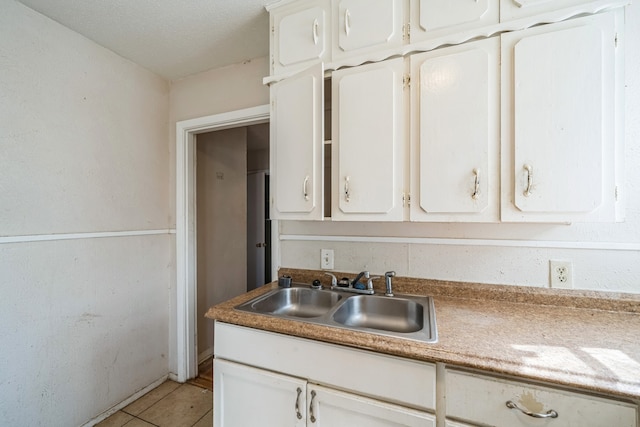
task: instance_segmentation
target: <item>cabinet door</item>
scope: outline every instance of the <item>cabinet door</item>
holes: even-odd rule
[[[601,427],[605,426],[628,427],[637,427],[637,407],[631,404],[584,394],[485,376],[472,373],[446,370],[446,415],[482,425],[489,425],[497,427]],[[545,418],[536,418],[533,414],[543,416],[549,416]],[[532,413],[528,416],[524,411]]]
[[[492,38],[412,56],[412,105],[413,123],[412,148],[411,221],[498,221],[499,203],[499,38]]]
[[[403,88],[404,61],[400,58],[392,60],[334,72],[332,83],[332,125],[332,170],[334,174],[332,194],[334,198],[332,220],[370,220],[403,221],[403,205],[404,138],[405,134]]]
[[[616,200],[615,165],[617,137],[615,126],[616,114],[624,114],[616,97],[616,12],[611,12],[506,34],[502,35],[503,186],[503,220],[560,221],[599,220],[614,221]]]
[[[324,159],[323,152],[323,76],[322,65],[319,64],[294,76],[281,81],[271,86],[271,142],[270,146],[272,209],[271,218],[276,219],[323,219],[323,182],[322,175]]]
[[[411,43],[456,32],[456,37],[465,40],[466,38],[461,32],[475,28],[499,23],[499,0],[411,0]]]
[[[308,418],[310,426],[325,427],[352,427],[356,426],[379,427],[435,427],[435,416],[428,413],[370,399],[357,395],[346,393],[315,385],[308,385],[307,399],[309,405]]]
[[[325,59],[328,51],[329,22],[330,18],[328,0],[317,0],[297,3],[294,7],[276,9],[271,12],[273,29],[272,34],[273,74],[278,74],[286,70],[300,69],[309,65],[314,61]]]
[[[372,50],[388,48],[402,45],[402,33],[403,19],[402,0],[377,0],[373,2],[369,0],[334,0],[334,35],[337,45],[333,56],[333,60],[360,52],[371,52]]]
[[[569,9],[574,15],[582,11],[578,6],[589,3],[593,3],[593,0],[501,0],[500,5],[500,18],[501,22],[506,22],[521,18],[525,18],[565,9]],[[596,11],[586,9],[592,13]],[[609,3],[616,3],[614,0]],[[567,12],[563,12],[565,16]]]
[[[214,359],[214,426],[219,427],[230,427],[249,426],[274,427],[291,426],[302,427],[306,426],[306,381],[218,359]]]

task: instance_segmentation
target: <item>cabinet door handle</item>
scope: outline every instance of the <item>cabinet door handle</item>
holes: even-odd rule
[[[350,202],[350,188],[349,184],[350,180],[350,176],[346,176],[345,178],[344,191],[345,200],[346,202]]]
[[[346,9],[345,11],[344,20],[345,32],[347,36],[349,36],[351,24],[350,23],[350,14],[349,9]]]
[[[302,390],[299,386],[296,391],[297,391],[297,395],[295,403],[295,408],[296,414],[298,419],[302,419],[302,415],[300,411],[299,402]]]
[[[529,197],[531,194],[531,192],[533,184],[533,177],[532,166],[525,164],[523,167],[526,173],[527,183],[527,185],[523,193],[524,197]]]
[[[474,190],[471,197],[475,200],[479,197],[480,187],[479,189],[480,183],[480,170],[476,168],[473,169],[474,177]]]
[[[308,201],[309,199],[308,186],[309,176],[306,176],[303,183],[303,193],[305,201]]]
[[[316,418],[313,412],[313,407],[316,394],[316,392],[312,390],[311,393],[311,399],[309,408],[310,418],[311,423],[315,423],[316,422]]]
[[[319,40],[319,31],[318,33],[319,27],[319,23],[317,18],[315,19],[314,19],[312,32],[314,44],[317,45]]]
[[[516,409],[528,416],[535,418],[558,418],[558,413],[554,410],[550,410],[545,413],[537,413],[531,412],[521,408],[515,403],[510,400],[506,402],[506,406],[510,409]]]

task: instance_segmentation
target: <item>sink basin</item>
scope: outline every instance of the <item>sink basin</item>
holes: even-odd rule
[[[302,284],[295,284],[290,288],[278,288],[235,307],[237,310],[275,317],[294,319],[299,321],[321,325],[425,342],[437,342],[437,334],[433,302],[432,297],[397,294],[393,297],[377,295],[358,295],[336,290],[322,290],[312,289]]]
[[[319,290],[315,290],[307,288],[299,288],[291,287],[277,290],[269,293],[255,301],[249,303],[247,307],[241,306],[238,308],[243,310],[243,307],[249,311],[275,315],[281,315],[302,318],[311,318],[321,316],[329,311],[342,297],[339,293],[330,291]]]
[[[408,333],[420,331],[424,328],[424,309],[423,305],[413,300],[401,298],[391,298],[379,296],[352,296],[333,313],[333,320],[343,325],[359,328],[369,328],[393,332]]]

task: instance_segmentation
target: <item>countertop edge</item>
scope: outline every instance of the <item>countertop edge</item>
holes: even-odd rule
[[[210,308],[205,317],[218,321],[308,339],[366,350],[426,362],[447,364],[456,367],[483,371],[490,374],[505,375],[559,387],[572,388],[595,394],[604,395],[626,400],[636,404],[640,403],[640,376],[637,381],[627,382],[617,378],[586,374],[569,370],[563,371],[551,368],[529,367],[519,362],[495,355],[477,354],[469,347],[469,351],[451,350],[436,343],[423,343],[408,345],[406,340],[356,331],[350,331],[293,320],[244,312],[233,308],[278,286],[274,282]],[[467,300],[463,295],[434,298],[452,304]],[[578,307],[577,310],[584,310],[586,314],[594,315],[599,309]],[[494,303],[509,306],[523,303],[500,300]],[[629,313],[623,310],[624,314],[636,316],[636,312]],[[577,308],[569,306],[566,310],[573,310]]]

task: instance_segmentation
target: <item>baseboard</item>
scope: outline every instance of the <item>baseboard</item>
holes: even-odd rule
[[[214,348],[212,347],[208,349],[199,354],[198,359],[198,364],[200,364],[204,362],[206,360],[212,357],[214,353]]]
[[[91,427],[97,424],[128,405],[141,397],[150,391],[156,388],[166,381],[167,379],[171,377],[171,373],[163,376],[146,387],[138,391],[126,399],[119,403],[115,405],[106,411],[81,426],[82,427]]]

